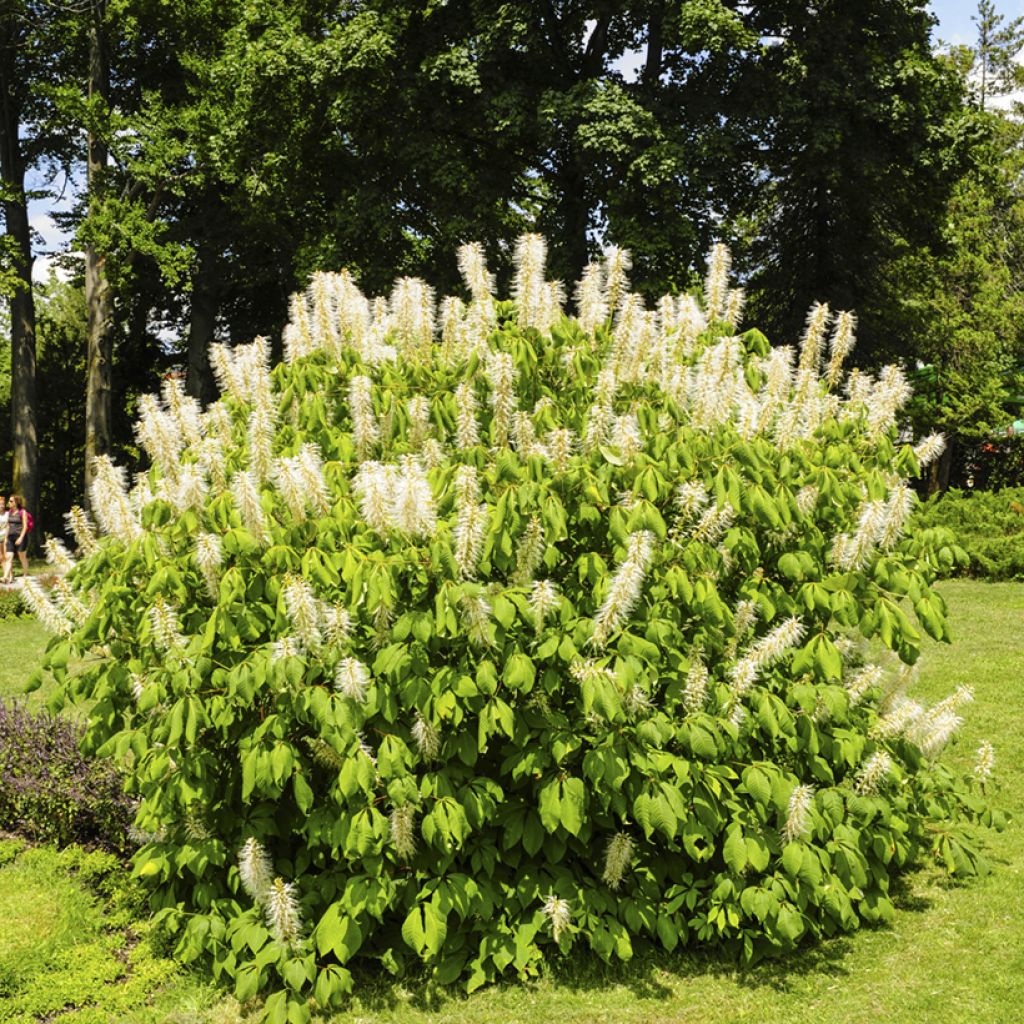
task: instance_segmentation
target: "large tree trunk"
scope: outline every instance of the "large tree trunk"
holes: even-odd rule
[[[8,53],[0,53],[0,176],[6,198],[3,203],[6,233],[13,241],[16,249],[15,270],[17,282],[9,301],[11,317],[11,379],[12,479],[14,490],[23,496],[31,511],[38,513],[39,482],[38,473],[35,316],[32,282],[32,263],[31,240],[24,183],[25,165],[19,142],[19,110],[14,94],[13,70]]]
[[[588,234],[591,224],[591,214],[586,175],[574,141],[570,140],[566,145],[564,161],[559,177],[561,228],[564,233],[561,245],[561,265],[554,268],[563,278],[569,292],[581,275],[589,260]]]
[[[216,256],[210,244],[201,242],[199,246],[198,264],[192,283],[192,297],[188,341],[188,362],[186,380],[187,392],[205,407],[216,398],[216,390],[208,356],[210,345],[214,339],[219,300],[219,294],[216,283]]]
[[[112,293],[105,269],[105,255],[97,251],[94,245],[87,244],[85,254],[85,286],[88,322],[85,471],[86,503],[91,502],[91,487],[94,476],[93,461],[98,456],[110,453],[112,442],[112,370],[114,323]],[[89,35],[89,53],[90,57],[88,91],[90,99],[98,97],[107,102],[109,95],[109,73],[103,28],[104,0],[94,0],[90,12]],[[87,182],[90,206],[94,209],[98,205],[108,154],[105,141],[91,130],[87,140]]]

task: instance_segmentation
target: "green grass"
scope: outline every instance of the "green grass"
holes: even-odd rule
[[[2,1024],[33,1024],[41,1020],[57,1020],[71,1024],[102,1024],[129,1020],[147,1024],[177,1020],[215,1021],[231,1006],[223,1002],[211,988],[180,983],[181,971],[152,947],[146,926],[131,923],[138,914],[138,898],[126,884],[123,870],[111,856],[70,849],[31,848],[20,850],[17,841],[0,841],[0,1014]]]
[[[954,886],[932,869],[909,876],[899,896],[897,918],[892,928],[862,931],[745,972],[704,954],[641,956],[625,967],[608,967],[582,955],[553,963],[546,978],[527,983],[509,983],[466,996],[433,992],[414,980],[396,984],[369,977],[358,980],[358,995],[335,1020],[365,1024],[585,1024],[736,1024],[740,1022],[842,1024],[875,1022],[953,1024],[969,1021],[1003,1024],[1020,1021],[1024,987],[1024,804],[1024,659],[1019,645],[1024,625],[1024,584],[945,583],[956,643],[952,648],[932,645],[927,652],[918,693],[936,699],[963,683],[974,685],[977,696],[959,740],[944,756],[968,765],[981,739],[990,738],[997,748],[998,805],[1015,816],[1006,832],[986,837],[995,871],[988,879]],[[47,933],[58,953],[71,939],[62,905],[81,906],[58,892],[60,886],[81,884],[65,870],[51,890],[4,876],[0,871],[0,962],[9,947],[23,949],[28,935]],[[215,1001],[211,988],[180,975],[169,977],[153,1002],[109,1002],[106,1016],[60,1015],[59,1021],[113,1020],[139,1024],[238,1021],[234,1000]],[[40,651],[45,641],[35,624],[16,622],[0,627],[0,694],[11,693],[14,679],[26,679],[31,666],[22,660]],[[115,993],[131,985],[130,973],[101,986]],[[102,911],[93,907],[93,936],[104,936]],[[26,1024],[29,1019],[6,1015],[0,994],[0,1022]]]
[[[24,688],[33,669],[38,662],[51,636],[34,618],[18,618],[0,622],[0,698],[24,697]],[[44,703],[52,691],[52,684],[39,690],[25,698],[35,707]]]

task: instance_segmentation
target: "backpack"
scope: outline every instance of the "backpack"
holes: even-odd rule
[[[34,527],[34,521],[33,517],[29,511],[25,508],[24,512],[26,523],[26,533],[31,533]]]

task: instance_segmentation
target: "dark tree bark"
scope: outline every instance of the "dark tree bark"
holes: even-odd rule
[[[575,144],[570,140],[565,147],[563,164],[558,175],[560,197],[559,202],[561,227],[564,233],[560,248],[561,264],[556,269],[570,287],[581,275],[589,259],[588,233],[591,223],[591,209],[586,172],[579,157]]]
[[[216,321],[219,305],[219,292],[216,281],[217,260],[213,248],[209,243],[201,242],[199,246],[198,263],[192,282],[190,317],[187,354],[188,360],[186,379],[186,391],[205,407],[216,399],[217,394],[208,356],[210,344],[214,341]]]
[[[17,97],[18,83],[15,79],[14,48],[18,43],[11,13],[7,23],[0,22],[0,172],[5,194],[3,205],[6,233],[14,243],[14,267],[17,280],[9,300],[11,319],[11,366],[12,488],[23,496],[29,508],[37,514],[39,492],[37,431],[36,358],[35,314],[32,286],[32,249],[25,188],[25,160],[19,143],[20,107]]]
[[[93,459],[110,453],[112,441],[112,370],[114,327],[113,297],[105,266],[105,256],[90,242],[85,249],[85,286],[88,322],[85,477],[87,502],[91,501],[91,487],[94,476]],[[88,92],[90,101],[98,97],[106,103],[109,96],[109,71],[102,20],[106,9],[103,0],[95,0],[90,11],[89,36],[89,71]],[[97,204],[108,157],[107,145],[95,130],[90,130],[87,142],[87,182],[90,206]]]
[[[648,23],[648,38],[643,77],[644,86],[651,89],[656,87],[660,78],[662,67],[663,51],[664,5],[659,3],[653,6]]]

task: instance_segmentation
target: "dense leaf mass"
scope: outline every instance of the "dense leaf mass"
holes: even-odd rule
[[[498,301],[479,246],[459,253],[469,298],[436,301],[423,281],[399,280],[389,299],[365,300],[348,275],[320,275],[293,301],[283,364],[269,370],[267,343],[211,353],[225,395],[204,413],[173,382],[142,406],[137,436],[154,464],[128,491],[121,470],[100,459],[92,501],[102,538],[78,509],[70,519],[84,557],[38,605],[59,632],[48,661],[67,694],[92,700],[89,747],[130,761],[145,842],[134,861],[183,956],[207,956],[243,998],[265,991],[270,1020],[297,1020],[341,997],[351,983],[346,964],[375,959],[393,971],[421,958],[439,981],[478,986],[510,970],[529,976],[553,953],[588,947],[604,958],[628,958],[637,942],[720,944],[749,960],[892,915],[892,875],[922,857],[937,857],[959,875],[981,864],[960,827],[967,818],[993,819],[982,798],[992,750],[973,779],[959,778],[935,760],[955,730],[966,689],[929,709],[906,694],[923,635],[948,640],[944,603],[931,584],[959,555],[943,528],[903,533],[915,499],[905,483],[942,443],[896,444],[894,421],[909,392],[898,370],[842,376],[854,318],[815,306],[799,353],[737,328],[743,296],[728,286],[728,253],[717,248],[703,297],[665,297],[653,313],[628,289],[629,256],[613,251],[577,285],[578,318],[563,316],[561,286],[544,278],[544,240],[528,235],[517,244],[513,301]]]

